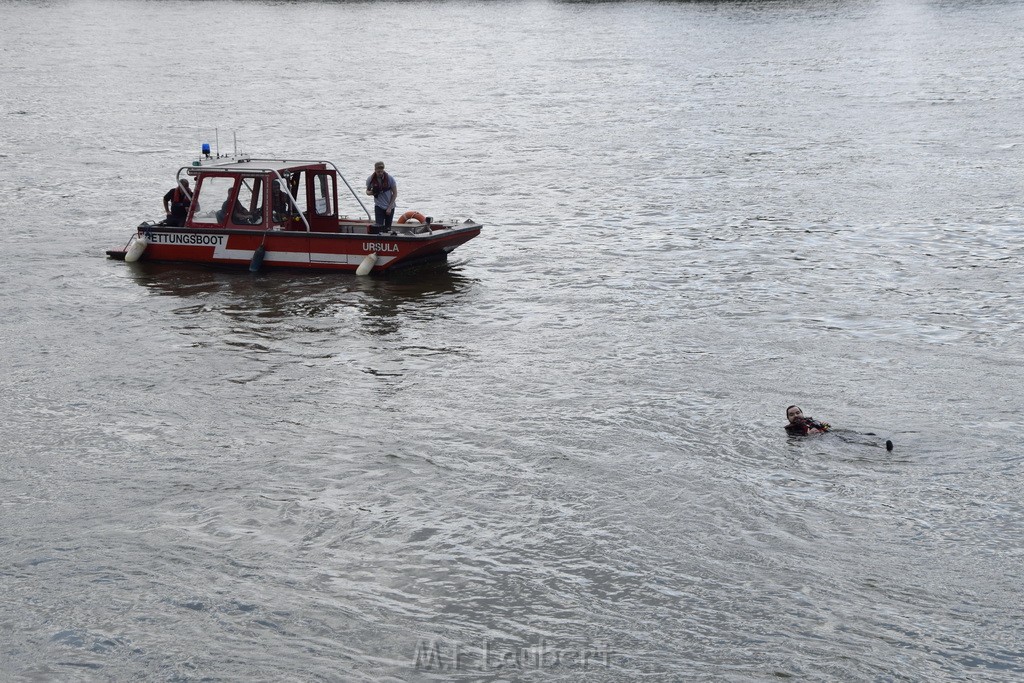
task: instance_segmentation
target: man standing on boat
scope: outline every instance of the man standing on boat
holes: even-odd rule
[[[166,193],[163,198],[164,209],[167,216],[166,221],[166,225],[178,227],[184,226],[191,201],[191,195],[189,183],[187,179],[182,179],[180,183]]]
[[[392,225],[397,197],[397,184],[394,178],[385,172],[385,164],[379,160],[375,165],[375,172],[366,180],[366,194],[374,196],[375,218],[377,232],[382,232],[381,228],[389,227]]]

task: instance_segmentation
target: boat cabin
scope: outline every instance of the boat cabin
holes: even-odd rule
[[[246,159],[214,165],[182,167],[177,177],[182,178],[182,171],[195,178],[194,194],[185,224],[185,228],[206,229],[285,230],[316,232],[339,232],[338,197],[338,170],[329,162]]]

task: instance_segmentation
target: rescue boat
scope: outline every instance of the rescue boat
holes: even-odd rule
[[[180,226],[168,219],[142,222],[123,249],[106,251],[109,258],[128,261],[183,262],[247,267],[254,271],[264,267],[279,267],[345,271],[379,274],[402,267],[445,258],[457,247],[479,235],[483,226],[470,219],[435,220],[418,212],[407,212],[400,223],[378,230],[366,205],[332,162],[326,161],[235,158],[228,160],[206,158],[180,168],[176,177],[180,193],[189,204]],[[343,184],[355,199],[367,218],[339,214],[339,184]],[[194,178],[194,195],[183,181],[188,176]]]

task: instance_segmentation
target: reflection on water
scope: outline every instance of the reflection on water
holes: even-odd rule
[[[349,322],[351,313],[357,312],[366,334],[385,335],[396,333],[404,319],[428,317],[459,299],[475,282],[463,273],[458,265],[437,264],[400,270],[384,278],[297,271],[271,270],[255,274],[233,269],[227,270],[189,264],[167,264],[139,262],[125,265],[136,283],[160,295],[177,297],[190,303],[172,309],[175,314],[188,317],[214,312],[255,327],[265,327],[287,319],[334,319]]]

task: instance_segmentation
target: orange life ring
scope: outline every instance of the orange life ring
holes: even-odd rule
[[[426,219],[424,215],[416,211],[407,211],[396,221],[400,224],[406,224],[409,220],[414,219],[421,223],[425,223]]]

